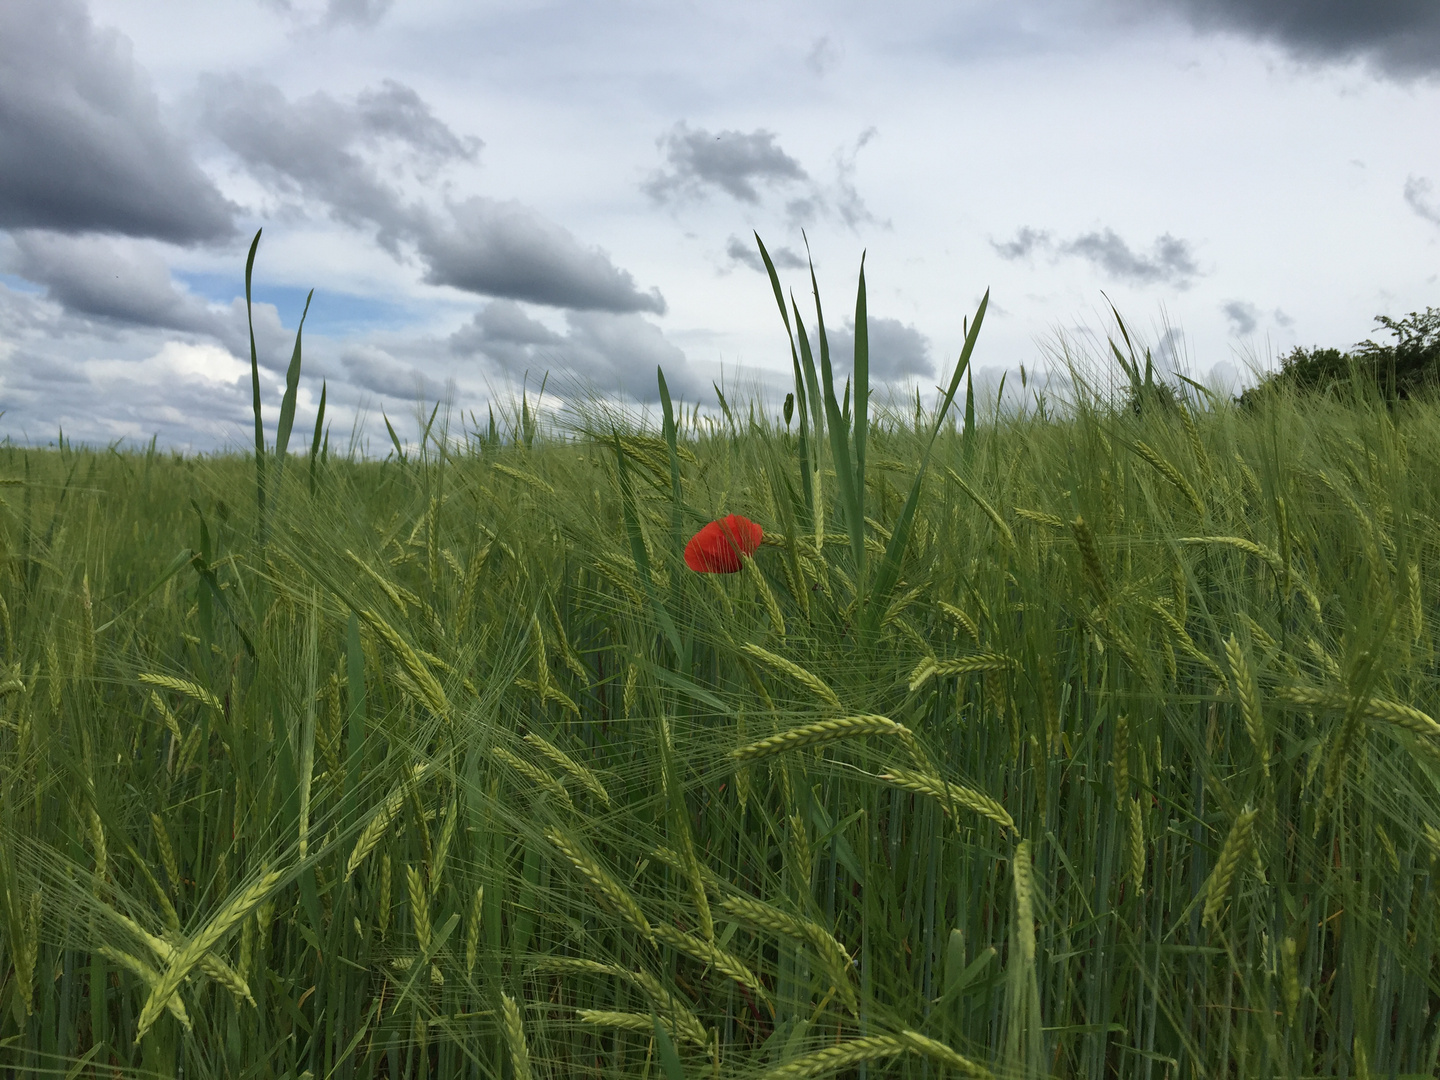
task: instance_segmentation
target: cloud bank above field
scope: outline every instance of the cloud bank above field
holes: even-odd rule
[[[1202,30],[1234,32],[1278,44],[1302,60],[1321,62],[1362,60],[1388,76],[1406,78],[1418,76],[1433,77],[1440,72],[1440,6],[1421,0],[1315,0],[1297,3],[1292,0],[1164,0],[1165,5],[1179,11]]]
[[[1395,315],[1436,303],[1440,152],[1420,138],[1440,104],[1434,7],[1386,2],[1354,19],[1351,5],[1115,0],[918,3],[891,10],[855,4],[645,8],[564,0],[548,5],[395,4],[384,0],[11,0],[0,12],[0,436],[52,432],[105,441],[155,433],[184,446],[247,442],[249,348],[242,269],[251,236],[265,228],[252,284],[257,353],[270,417],[309,290],[300,404],[313,410],[325,381],[328,412],[341,427],[442,396],[468,411],[528,377],[642,403],[654,399],[657,364],[678,396],[713,402],[712,381],[780,388],[790,380],[789,348],[753,234],[764,237],[783,288],[813,329],[812,254],[839,371],[849,369],[856,269],[866,253],[873,379],[908,394],[952,363],[983,290],[993,296],[975,363],[988,371],[1035,370],[1055,332],[1109,318],[1107,297],[1153,343],[1175,328],[1201,368],[1272,359],[1298,344],[1358,341],[1379,311]]]
[[[189,243],[224,239],[232,233],[235,208],[198,164],[190,147],[164,124],[158,100],[143,70],[135,63],[123,35],[96,27],[83,6],[73,0],[9,0],[0,7],[0,229],[36,228],[68,233],[95,231]]]

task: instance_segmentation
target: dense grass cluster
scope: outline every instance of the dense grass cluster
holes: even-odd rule
[[[0,448],[0,1066],[25,1074],[269,1077],[869,1076],[1270,1077],[1431,1075],[1440,1045],[1440,759],[1435,606],[1440,585],[1440,413],[1432,403],[1295,399],[1278,393],[1250,411],[1190,400],[1137,408],[1086,395],[1059,415],[984,416],[939,430],[890,584],[876,586],[936,419],[932,411],[867,417],[860,492],[844,490],[855,444],[825,443],[812,410],[808,442],[762,411],[716,423],[681,408],[664,433],[597,412],[572,416],[571,436],[427,429],[417,448],[383,462],[325,457],[269,469],[262,530],[252,457]],[[680,548],[696,527],[732,511],[764,525],[765,545],[729,577],[687,571]]]

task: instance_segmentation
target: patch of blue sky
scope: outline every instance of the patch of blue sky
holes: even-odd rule
[[[35,295],[41,294],[46,291],[45,287],[13,274],[0,273],[0,283],[13,292]]]
[[[342,337],[368,330],[398,330],[420,323],[426,314],[414,306],[373,297],[316,288],[305,324],[307,332],[330,337]],[[176,271],[174,276],[194,294],[214,303],[227,304],[237,297],[243,297],[243,279],[232,275]],[[274,305],[284,325],[293,326],[304,309],[308,289],[283,285],[268,285],[252,282],[252,298],[254,302]]]

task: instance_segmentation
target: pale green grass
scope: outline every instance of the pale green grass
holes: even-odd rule
[[[512,430],[431,431],[420,450],[380,463],[313,455],[310,468],[268,469],[263,543],[252,458],[0,448],[0,615],[0,1065],[25,1074],[349,1077],[818,1075],[831,1066],[876,1076],[1274,1077],[1431,1075],[1439,1046],[1440,754],[1434,612],[1440,580],[1440,409],[1273,401],[1259,411],[1176,409],[1147,393],[1138,412],[1085,397],[1061,417],[984,418],[963,434],[942,423],[901,545],[892,544],[937,416],[879,412],[856,434],[803,378],[808,445],[761,411],[714,425],[677,405],[664,431],[611,430],[598,410],[568,442],[536,433],[528,405]],[[686,571],[679,548],[699,525],[731,511],[761,522],[768,540],[744,573],[716,578]]]

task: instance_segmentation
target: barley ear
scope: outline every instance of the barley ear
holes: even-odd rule
[[[1293,1022],[1298,1010],[1301,993],[1296,942],[1293,936],[1286,936],[1281,943],[1281,955],[1282,997],[1287,1018]]]
[[[899,1037],[888,1035],[873,1035],[849,1040],[803,1055],[786,1064],[762,1074],[762,1080],[796,1080],[829,1074],[881,1058],[897,1056],[908,1049],[907,1043]]]
[[[428,894],[419,870],[412,865],[406,865],[406,882],[411,911],[413,927],[421,954],[429,953],[431,941],[431,924],[429,914]]]
[[[1201,923],[1212,926],[1216,925],[1229,895],[1234,878],[1243,858],[1250,850],[1254,823],[1259,814],[1259,809],[1246,809],[1237,816],[1227,836],[1211,875],[1206,884],[1206,899]]]
[[[791,729],[736,749],[729,753],[732,758],[741,761],[750,761],[774,755],[813,747],[840,739],[872,735],[896,735],[904,739],[911,734],[907,728],[883,716],[861,715],[820,721]]]
[[[1093,532],[1082,517],[1077,516],[1070,525],[1081,557],[1082,565],[1087,579],[1098,603],[1103,607],[1109,598],[1109,588]]]
[[[465,959],[467,977],[473,973],[477,958],[483,910],[484,886],[480,885],[477,889],[472,902],[466,929]]]
[[[554,827],[545,829],[545,836],[592,886],[611,908],[648,940],[654,941],[653,929],[635,900],[602,866],[573,840]]]
[[[530,1059],[520,1010],[513,998],[502,992],[502,1025],[511,1060],[514,1080],[531,1080]]]
[[[137,1043],[158,1017],[190,972],[230,930],[265,900],[282,875],[277,871],[270,871],[236,894],[181,950],[163,974],[146,1001],[136,1025],[136,1039]]]
[[[1129,724],[1127,715],[1121,713],[1115,717],[1112,758],[1112,768],[1115,791],[1114,795],[1117,808],[1122,807],[1129,794],[1129,742]]]
[[[1146,860],[1146,844],[1142,808],[1138,798],[1130,798],[1128,802],[1129,817],[1128,828],[1130,874],[1136,893],[1142,892]]]
[[[1012,868],[1016,904],[1017,936],[1022,960],[1027,964],[1033,964],[1036,952],[1036,944],[1034,920],[1034,882],[1030,840],[1020,840],[1013,857]]]
[[[1225,644],[1225,651],[1232,678],[1232,687],[1239,704],[1245,728],[1260,758],[1264,774],[1269,777],[1271,749],[1260,706],[1259,691],[1255,676],[1244,651],[1235,635],[1231,634]]]
[[[992,1074],[983,1066],[966,1058],[944,1043],[920,1034],[912,1030],[906,1029],[901,1032],[900,1037],[908,1046],[911,1051],[975,1080],[989,1080]]]
[[[839,699],[832,689],[817,676],[794,662],[751,643],[746,643],[741,646],[741,651],[773,670],[787,676],[803,686],[833,710],[840,711],[843,707]]]
[[[531,733],[525,736],[524,741],[532,745],[556,765],[576,779],[606,807],[611,805],[610,796],[594,771],[539,735]]]

